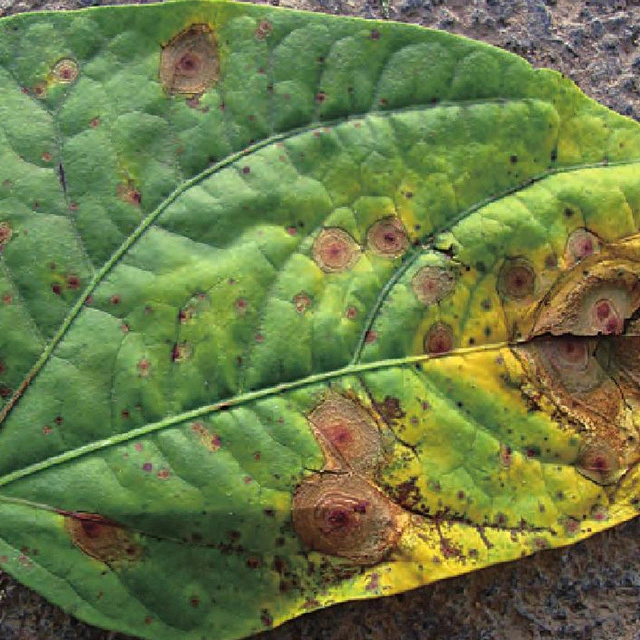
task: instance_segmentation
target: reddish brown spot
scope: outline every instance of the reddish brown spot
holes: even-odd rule
[[[110,304],[115,305],[119,304],[121,302],[121,298],[120,297],[118,294],[115,294],[110,297]]]
[[[53,69],[52,74],[55,81],[62,83],[66,83],[68,84],[73,82],[78,78],[79,70],[77,63],[68,57],[57,62]]]
[[[269,37],[273,30],[272,24],[267,20],[262,20],[258,25],[254,33],[256,40],[263,40]]]
[[[380,33],[377,29],[373,29],[370,33],[370,38],[373,40],[378,40],[380,37]]]
[[[574,518],[569,517],[564,521],[564,525],[565,533],[571,536],[575,535],[579,533],[581,529],[581,523]]]
[[[44,152],[41,157],[44,162],[50,162],[52,159],[52,155],[48,152]]]
[[[217,42],[212,29],[206,24],[195,24],[176,35],[162,50],[160,69],[160,79],[166,91],[173,94],[199,94],[216,84],[219,77],[219,63]]]
[[[316,94],[315,99],[316,103],[320,104],[324,102],[326,99],[326,95],[324,92],[320,92]]]
[[[296,532],[307,547],[327,554],[347,558],[355,564],[368,565],[380,562],[396,544],[402,531],[401,510],[397,506],[361,477],[350,474],[324,474],[310,477],[295,489],[293,504],[293,521]]]
[[[138,377],[145,377],[149,376],[150,372],[151,364],[149,360],[143,357],[138,363],[137,367],[138,371]]]
[[[34,85],[32,91],[34,96],[39,99],[44,99],[47,94],[47,85],[44,83],[38,83]]]
[[[246,175],[247,174],[249,174],[251,170],[249,166],[244,166],[242,169],[242,173]]]
[[[404,253],[409,246],[409,240],[405,229],[400,219],[395,216],[391,216],[378,221],[371,226],[367,233],[367,242],[372,251],[380,256],[393,259],[398,257]]]
[[[159,479],[163,480],[169,478],[170,474],[169,470],[165,469],[161,469],[157,474],[158,479]]]
[[[10,305],[12,304],[13,300],[12,295],[10,294],[4,294],[2,298],[2,300],[3,304]]]
[[[265,342],[264,341],[265,338],[264,338],[263,334],[259,333],[255,335],[255,341],[259,343]]]
[[[53,430],[51,426],[47,425],[45,425],[42,427],[42,431],[43,435],[49,435],[51,434]]]
[[[428,265],[418,270],[412,279],[412,287],[415,294],[419,301],[427,306],[439,302],[452,293],[456,285],[457,275],[453,270],[448,268]]]
[[[354,306],[350,306],[346,309],[345,313],[345,317],[348,319],[352,320],[356,318],[357,314],[357,310]]]
[[[55,295],[61,295],[62,291],[62,286],[58,283],[53,283],[51,287],[52,291]]]
[[[360,257],[360,247],[348,233],[340,228],[331,227],[323,229],[314,241],[312,252],[314,261],[324,271],[328,273],[342,272],[353,267]]]
[[[267,609],[263,609],[261,613],[260,619],[263,626],[268,627],[272,627],[273,625],[273,618],[269,611]]]
[[[299,314],[304,314],[311,305],[311,300],[309,296],[306,292],[302,291],[294,296],[293,300],[296,310]]]
[[[375,343],[378,337],[378,333],[374,330],[370,330],[365,333],[365,342],[366,344],[370,344]]]
[[[592,312],[592,318],[593,324],[597,331],[605,335],[618,335],[622,333],[624,329],[624,320],[612,301],[605,299],[600,299],[593,305]]]
[[[0,249],[4,248],[5,245],[11,240],[13,233],[12,229],[8,222],[0,222]]]
[[[72,290],[76,290],[79,289],[81,284],[80,279],[77,275],[72,274],[72,275],[67,276],[67,287]]]
[[[152,463],[148,462],[145,462],[142,466],[142,470],[146,472],[151,472],[153,468],[153,467]]]
[[[600,485],[606,485],[615,483],[619,477],[621,470],[621,466],[619,458],[613,450],[608,445],[601,441],[595,441],[583,446],[579,452],[576,464],[577,470],[584,476]]]
[[[536,281],[536,277],[534,269],[528,262],[521,258],[507,259],[502,267],[498,276],[498,290],[502,297],[517,300],[523,300],[533,295],[535,290]]]
[[[76,513],[65,517],[65,528],[75,546],[79,548],[87,555],[108,565],[134,562],[142,556],[142,548],[138,543],[134,534],[116,523],[96,514]]]
[[[290,226],[286,228],[286,231],[288,235],[293,236],[297,235],[298,230],[297,229],[295,226]]]
[[[238,314],[240,315],[244,315],[248,307],[248,303],[246,299],[244,298],[238,298],[235,303],[235,308]]]
[[[369,412],[356,401],[332,392],[309,414],[308,418],[318,435],[328,461],[337,462],[339,466],[349,466],[360,471],[371,470],[375,467],[382,453],[381,437],[376,421]]]
[[[98,117],[94,117],[89,123],[91,128],[97,128],[101,123],[101,119]]]
[[[200,602],[200,598],[197,596],[191,596],[190,601],[189,599],[190,604],[193,608],[197,608],[199,606]]]
[[[4,385],[0,385],[0,398],[5,399],[11,396],[13,392],[12,391],[8,386]]]
[[[453,346],[453,332],[451,327],[445,323],[439,322],[431,327],[425,336],[424,341],[424,352],[431,355],[437,355],[446,353],[452,350]]]
[[[513,455],[511,447],[507,445],[501,444],[499,452],[499,457],[501,465],[506,467],[510,467],[513,462]]]
[[[127,181],[129,182],[119,184],[117,188],[117,195],[119,199],[129,204],[136,206],[140,206],[142,197],[140,191],[137,189],[132,181]]]
[[[189,359],[192,355],[192,348],[190,344],[186,342],[180,342],[174,344],[171,353],[171,358],[174,363],[181,363]]]
[[[58,426],[62,425],[64,421],[65,420],[61,417],[63,416],[56,416],[54,420],[54,423]]]

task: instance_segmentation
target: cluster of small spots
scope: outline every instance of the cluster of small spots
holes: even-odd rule
[[[456,273],[451,269],[443,267],[433,266],[425,266],[418,270],[412,279],[412,287],[415,294],[419,301],[425,305],[431,305],[439,302],[452,293],[455,287],[457,279]]]
[[[536,275],[532,266],[524,258],[513,258],[505,261],[500,271],[498,278],[498,292],[505,298],[521,301],[534,294],[536,282]]]
[[[395,216],[391,216],[378,221],[371,226],[367,233],[367,244],[374,253],[383,257],[392,259],[400,256],[406,251],[409,246],[409,240],[405,229],[400,219]]]
[[[162,50],[160,69],[160,79],[166,91],[172,94],[185,94],[192,95],[201,93],[215,84],[219,77],[219,63],[217,42],[211,28],[204,24],[195,24],[176,35]]]
[[[360,248],[352,236],[342,229],[333,227],[329,227],[322,230],[315,239],[312,250],[313,258],[317,265],[324,271],[328,273],[334,273],[346,271],[354,266],[358,260],[361,254]]]
[[[58,82],[66,84],[71,84],[76,80],[79,74],[79,68],[77,63],[73,59],[65,58],[58,61],[53,68],[52,73],[53,79]]]
[[[222,445],[222,441],[219,435],[208,431],[205,425],[201,422],[195,422],[191,424],[191,430],[198,438],[203,445],[212,452],[218,451]]]
[[[264,40],[268,38],[271,34],[273,30],[272,24],[267,20],[261,20],[258,25],[254,32],[255,38],[258,40]]]
[[[423,345],[425,353],[431,355],[437,355],[446,353],[452,350],[453,346],[453,329],[448,325],[441,322],[437,322],[429,329],[425,336]]]

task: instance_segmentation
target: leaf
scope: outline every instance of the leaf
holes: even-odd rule
[[[637,515],[640,502],[638,459],[640,132],[638,125],[586,99],[569,80],[481,43],[405,25],[342,19],[222,2],[177,2],[162,6],[114,7],[64,14],[32,14],[0,21],[0,246],[0,371],[0,567],[90,623],[148,638],[241,638],[335,601],[389,594],[577,540]]]

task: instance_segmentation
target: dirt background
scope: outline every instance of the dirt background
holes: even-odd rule
[[[259,636],[260,640],[526,640],[531,639],[640,640],[640,517],[633,521],[567,549],[544,552],[527,559],[481,571],[393,597],[341,605],[301,617],[276,630]],[[392,19],[439,28],[483,40],[524,56],[536,66],[549,66],[567,74],[589,95],[624,115],[640,120],[640,0],[389,0],[388,13]],[[0,640],[127,640],[123,635],[98,630],[78,622],[0,572]],[[270,3],[334,14],[381,18],[386,11],[379,0],[275,0]],[[0,0],[0,16],[31,10],[80,8],[104,4],[135,4],[137,0]]]

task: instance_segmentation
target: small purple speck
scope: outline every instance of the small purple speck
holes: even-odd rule
[[[145,462],[142,467],[143,471],[148,472],[152,471],[153,466],[152,463],[148,462]]]

